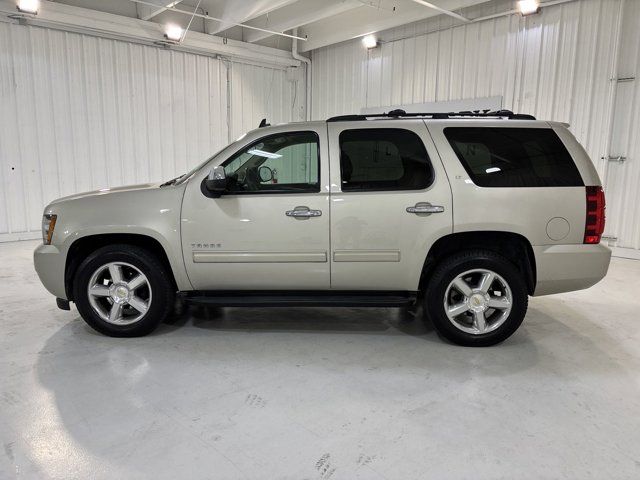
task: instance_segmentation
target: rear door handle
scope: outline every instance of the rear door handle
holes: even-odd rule
[[[316,210],[310,209],[306,206],[296,206],[293,210],[289,210],[285,212],[285,216],[293,217],[299,219],[305,219],[315,217],[319,217],[323,214],[321,210]]]
[[[427,215],[435,213],[441,213],[445,210],[444,206],[434,205],[427,202],[418,202],[415,206],[411,206],[406,208],[407,213],[420,214],[425,214]]]

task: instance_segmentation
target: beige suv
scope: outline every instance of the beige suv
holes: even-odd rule
[[[600,181],[589,157],[564,125],[506,111],[416,115],[394,110],[388,114],[340,116],[323,121],[267,126],[265,122],[191,171],[169,182],[101,190],[58,199],[46,207],[43,220],[43,244],[35,249],[35,267],[43,283],[65,310],[73,300],[83,318],[96,330],[111,336],[136,336],[150,333],[173,309],[177,293],[187,301],[223,306],[411,306],[423,301],[426,316],[443,336],[460,345],[487,346],[506,339],[518,328],[526,314],[528,297],[588,288],[606,276],[611,251],[600,243],[604,225],[604,197]]]

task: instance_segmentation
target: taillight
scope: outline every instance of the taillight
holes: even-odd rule
[[[586,218],[585,225],[584,244],[597,244],[601,241],[601,237],[604,230],[605,222],[605,199],[604,192],[601,186],[586,186]]]

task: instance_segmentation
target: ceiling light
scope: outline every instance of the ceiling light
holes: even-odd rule
[[[283,156],[281,154],[273,153],[257,149],[252,149],[248,151],[248,153],[253,155],[258,156],[265,158],[274,159],[280,158]]]
[[[362,38],[362,42],[365,47],[365,48],[369,49],[374,48],[376,47],[378,43],[376,37],[373,35],[367,35]]]
[[[169,40],[173,41],[178,42],[182,39],[183,33],[184,32],[183,28],[178,25],[174,24],[167,24],[165,27],[165,37]]]
[[[39,0],[18,0],[17,5],[17,9],[21,12],[31,14],[37,14],[39,7]]]
[[[539,12],[540,8],[538,0],[519,0],[517,4],[518,9],[520,13],[524,16],[533,14]]]

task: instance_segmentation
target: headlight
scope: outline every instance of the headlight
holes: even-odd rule
[[[51,242],[56,222],[58,216],[54,214],[43,214],[42,226],[43,242],[46,246],[52,243]]]

